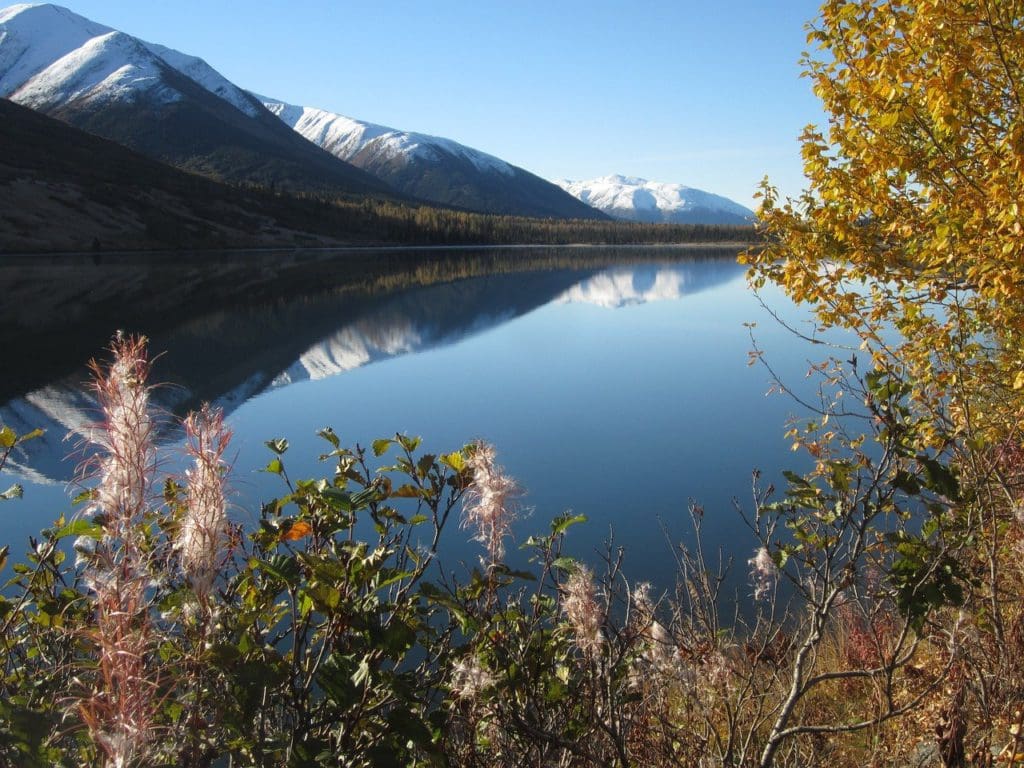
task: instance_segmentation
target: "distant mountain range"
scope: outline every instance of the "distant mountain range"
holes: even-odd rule
[[[371,173],[405,195],[447,206],[494,213],[546,217],[595,219],[604,217],[600,212],[568,195],[556,185],[498,158],[448,139],[394,129],[358,120],[315,108],[297,106],[260,96],[266,107],[302,136],[335,156]]]
[[[535,175],[449,140],[396,131],[318,111],[295,108],[273,101],[277,117],[256,97],[227,80],[203,60],[114,30],[54,5],[16,5],[0,11],[0,95],[162,161],[224,181],[254,183],[277,189],[343,195],[384,195],[483,212],[541,217],[601,219],[605,216]],[[328,125],[322,138],[316,134],[316,125]]]
[[[611,175],[588,181],[574,181],[564,180],[557,182],[562,188],[582,201],[616,218],[644,222],[657,222],[741,225],[753,223],[755,216],[751,210],[727,198],[680,184],[652,182],[644,179],[619,175]]]
[[[494,214],[567,219],[605,219],[609,216],[642,221],[748,224],[751,212],[723,198],[677,185],[656,185],[636,179],[609,177],[594,182],[552,183],[496,157],[445,138],[393,129],[326,111],[257,96],[233,84],[201,59],[140,39],[92,21],[59,6],[21,4],[0,10],[0,96],[131,148],[158,161],[232,184],[258,185],[271,190],[350,198],[372,196]]]

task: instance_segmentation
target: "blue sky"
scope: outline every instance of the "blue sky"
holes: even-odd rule
[[[238,85],[273,97],[395,127],[448,137],[491,153],[549,179],[584,179],[615,173],[681,183],[723,194],[749,206],[757,183],[767,173],[785,194],[794,195],[804,187],[796,138],[805,124],[824,120],[807,80],[799,77],[799,56],[806,48],[804,24],[815,16],[818,4],[809,0],[616,2],[564,0],[502,2],[450,0],[408,1],[293,0],[289,2],[206,0],[62,0],[72,11],[126,32],[201,57]]]

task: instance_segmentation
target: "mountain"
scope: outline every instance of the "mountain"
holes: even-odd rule
[[[231,186],[163,164],[132,150],[5,99],[0,99],[0,253],[23,253],[45,251],[83,251],[359,245],[376,244],[388,239],[387,222],[358,202],[337,205],[273,194],[267,190]]]
[[[231,83],[200,59],[147,42],[89,20],[56,5],[15,5],[0,11],[0,96],[60,119],[86,131],[116,141],[160,161],[221,180],[335,195],[391,194],[391,189],[377,178],[325,152],[288,129],[254,97]]]
[[[652,182],[640,178],[612,175],[588,181],[558,181],[559,186],[580,200],[616,218],[644,222],[667,222],[685,224],[710,224],[749,225],[755,220],[753,211],[724,197],[679,184]]]
[[[367,171],[406,195],[442,205],[487,213],[540,217],[599,219],[606,218],[589,205],[582,204],[556,185],[498,158],[448,139],[393,129],[314,108],[297,106],[266,97],[259,97],[266,107],[297,133],[333,155]]]

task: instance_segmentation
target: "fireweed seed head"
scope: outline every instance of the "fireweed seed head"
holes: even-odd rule
[[[758,600],[767,597],[770,592],[778,574],[777,568],[771,556],[766,547],[760,547],[755,553],[754,557],[747,561],[751,570],[750,575],[754,590],[754,599]]]
[[[89,432],[90,441],[99,447],[101,454],[94,462],[97,485],[89,511],[104,514],[108,534],[124,537],[127,529],[144,510],[149,499],[151,482],[156,469],[156,452],[154,442],[154,424],[150,409],[150,388],[147,383],[150,368],[145,338],[118,335],[111,346],[112,362],[106,367],[92,361],[93,385],[102,417]]]
[[[632,594],[632,600],[634,608],[640,614],[642,619],[648,616],[653,612],[653,606],[650,598],[651,584],[647,582],[640,582],[634,588]]]
[[[516,481],[505,473],[504,469],[496,463],[496,452],[492,445],[478,441],[466,464],[472,473],[472,479],[464,497],[464,504],[462,526],[476,530],[474,538],[486,547],[490,563],[497,563],[505,556],[504,540],[519,512],[519,503],[522,493]]]
[[[186,448],[193,464],[186,472],[186,504],[175,545],[179,552],[182,569],[198,596],[205,598],[211,591],[228,537],[228,528],[226,512],[226,484],[227,466],[223,458],[232,435],[224,424],[222,412],[206,405],[183,421],[187,439]]]
[[[591,572],[584,566],[578,566],[567,579],[563,586],[562,609],[572,630],[576,645],[588,656],[596,654],[600,649],[603,641],[602,630],[604,611],[599,602]]]
[[[459,699],[466,700],[474,700],[485,690],[490,687],[496,682],[492,673],[473,655],[456,662],[452,669],[450,688]]]
[[[644,658],[651,663],[659,666],[667,664],[670,660],[673,643],[672,638],[668,630],[655,616],[655,606],[650,596],[651,586],[648,582],[641,582],[634,588],[631,597],[632,608],[631,622],[644,644]]]

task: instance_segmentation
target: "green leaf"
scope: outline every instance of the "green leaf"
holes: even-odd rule
[[[921,454],[918,459],[925,469],[926,481],[926,487],[953,501],[960,501],[960,487],[959,482],[949,467],[942,464],[935,459]]]
[[[403,448],[410,453],[414,452],[419,446],[421,442],[421,438],[417,437],[411,437],[399,434],[394,438]]]
[[[432,735],[430,730],[414,712],[397,708],[389,713],[386,719],[390,730],[402,737],[407,741],[421,747],[428,747],[432,740]]]
[[[381,649],[389,658],[398,659],[409,649],[413,646],[416,640],[416,631],[409,625],[395,618],[381,633],[374,646]]]
[[[785,478],[789,481],[789,483],[800,488],[812,488],[811,484],[804,478],[795,472],[788,470],[784,470],[782,473]]]
[[[75,496],[72,500],[72,505],[77,506],[83,503],[94,500],[97,496],[95,489],[86,489]]]
[[[577,560],[567,556],[561,556],[552,561],[552,566],[557,569],[565,571],[570,573],[576,570],[578,566]]]
[[[356,493],[351,495],[350,499],[353,509],[360,509],[372,502],[381,500],[383,497],[379,488],[374,486],[370,486]]]
[[[283,472],[283,464],[279,458],[275,457],[267,464],[264,470],[266,472],[281,475]]]
[[[36,439],[40,437],[44,434],[44,430],[37,428],[29,432],[18,437],[17,442],[19,445],[30,440]]]
[[[22,498],[24,490],[20,484],[14,484],[5,491],[0,494],[0,500],[11,500],[17,498]]]
[[[17,435],[10,427],[4,426],[0,431],[0,448],[7,449],[13,448],[17,441]]]
[[[918,495],[921,491],[921,486],[916,477],[910,473],[904,470],[899,470],[893,479],[893,486],[909,495]]]
[[[584,514],[576,515],[563,514],[556,518],[552,523],[552,534],[556,536],[562,534],[570,527],[578,523],[586,522],[587,518]]]
[[[442,455],[439,460],[443,464],[449,467],[456,472],[462,472],[465,467],[465,459],[461,451],[456,451],[451,453]]]
[[[328,503],[331,508],[337,511],[352,512],[353,506],[351,496],[349,493],[333,486],[330,486],[323,489],[320,494],[321,498]]]
[[[314,605],[314,600],[309,594],[304,593],[299,596],[298,605],[299,614],[302,619],[307,618],[313,609]]]
[[[317,433],[319,436],[326,440],[336,449],[340,447],[340,441],[337,435],[331,427],[325,427]]]
[[[334,652],[321,666],[316,677],[317,682],[326,695],[333,703],[342,708],[348,708],[359,701],[359,693],[352,683],[352,663],[350,658]]]
[[[225,668],[229,666],[239,659],[241,655],[239,650],[234,644],[225,642],[215,642],[210,645],[206,652],[210,660],[218,667]]]
[[[416,463],[418,477],[425,478],[431,469],[433,468],[436,456],[432,454],[424,454]]]
[[[322,584],[317,584],[308,588],[307,592],[318,609],[325,612],[329,612],[334,610],[338,607],[341,596],[341,591],[337,588]]]
[[[375,456],[379,457],[385,454],[394,441],[390,439],[377,439],[372,442],[372,450]]]
[[[290,556],[277,554],[272,556],[266,560],[259,561],[259,567],[265,572],[279,579],[287,584],[296,584],[300,576],[300,571],[298,563],[294,557]]]
[[[100,539],[103,535],[103,527],[93,520],[79,518],[65,525],[54,533],[54,538],[58,540],[64,538],[72,536],[76,537],[85,536],[95,539]]]
[[[277,438],[265,442],[265,444],[270,450],[279,455],[285,454],[289,446],[287,439],[281,438]]]

